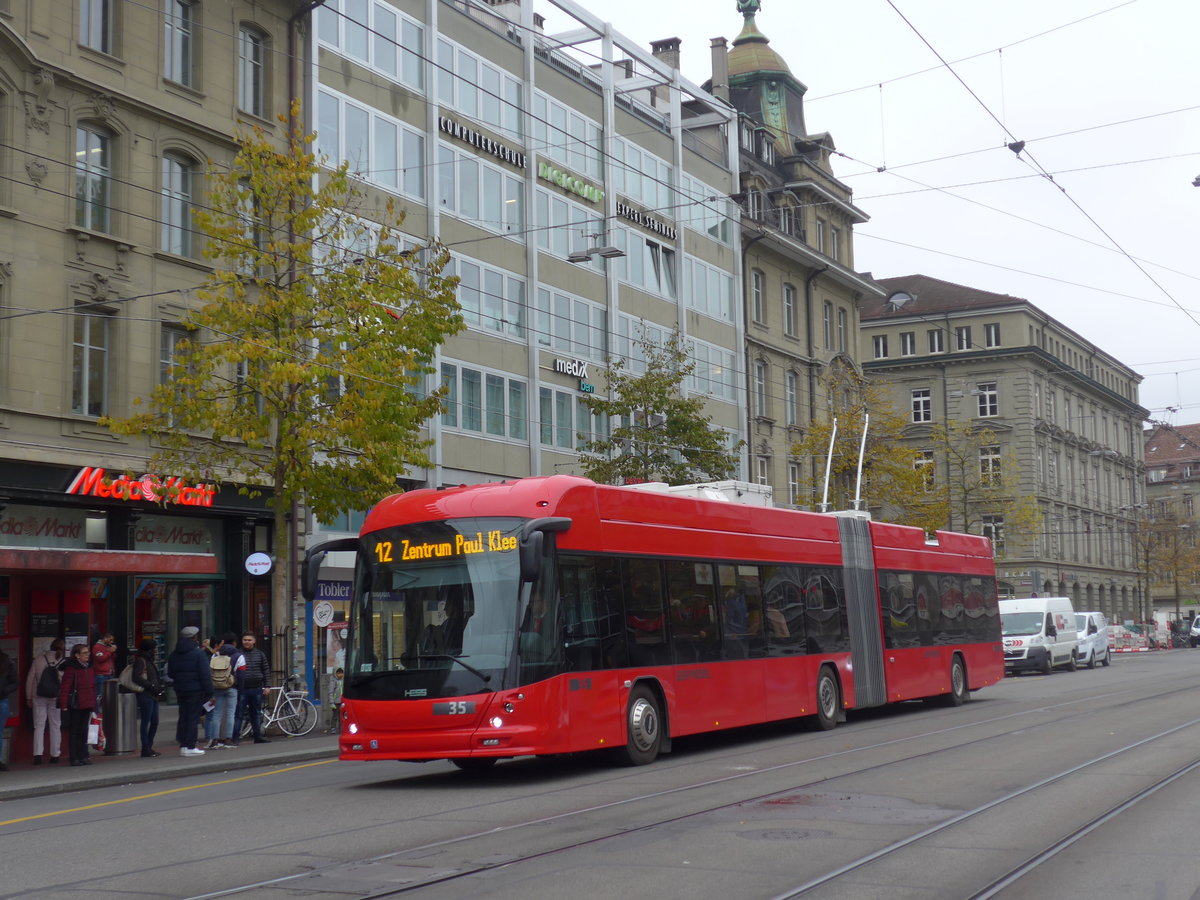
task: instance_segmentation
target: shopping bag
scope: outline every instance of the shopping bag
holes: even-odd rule
[[[104,750],[106,745],[102,716],[94,713],[89,721],[88,730],[88,744],[92,746],[99,751]]]

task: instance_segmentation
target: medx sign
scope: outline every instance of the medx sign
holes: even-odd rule
[[[583,380],[587,380],[587,362],[580,360],[568,360],[559,358],[555,358],[554,363],[554,370],[556,373],[569,375]]]

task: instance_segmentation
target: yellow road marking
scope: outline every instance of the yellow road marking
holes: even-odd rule
[[[86,811],[120,804],[166,796],[177,793],[229,784],[298,770],[304,768],[328,764],[337,760],[323,760],[291,766],[282,769],[187,787],[176,788],[117,800],[103,802],[75,808],[39,814],[0,822],[1,827],[71,813]]]

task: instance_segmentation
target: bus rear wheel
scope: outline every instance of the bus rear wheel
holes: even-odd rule
[[[840,708],[840,693],[836,680],[828,667],[820,669],[816,689],[816,713],[815,720],[817,727],[821,730],[831,730],[836,726]]]
[[[962,659],[958,656],[954,656],[950,671],[950,693],[944,696],[945,705],[955,707],[963,705],[970,698],[965,668]]]
[[[662,719],[657,700],[653,692],[645,686],[638,686],[631,692],[627,710],[627,739],[626,746],[618,752],[619,761],[625,765],[636,766],[650,764],[658,756],[662,741],[661,727]]]

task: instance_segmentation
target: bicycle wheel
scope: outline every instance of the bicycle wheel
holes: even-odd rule
[[[305,698],[287,698],[283,703],[277,723],[284,733],[293,736],[301,736],[311,731],[316,723],[317,715],[314,705]]]

